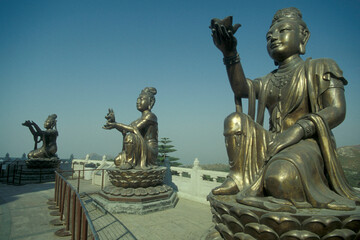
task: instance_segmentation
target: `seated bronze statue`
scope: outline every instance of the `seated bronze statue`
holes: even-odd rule
[[[40,158],[44,159],[57,158],[56,151],[57,153],[57,146],[56,141],[58,134],[56,127],[56,122],[57,114],[49,115],[44,124],[45,130],[41,130],[39,126],[34,122],[28,120],[21,124],[28,127],[34,138],[35,143],[34,150],[28,153],[28,159],[36,159]],[[42,141],[43,145],[39,148],[37,148],[37,144]]]
[[[346,181],[344,173],[337,157],[335,140],[331,130],[340,124],[345,118],[346,106],[343,87],[348,83],[338,65],[331,59],[308,59],[304,61],[300,56],[305,53],[305,47],[310,36],[309,30],[302,18],[301,12],[295,8],[286,8],[276,12],[266,36],[268,53],[278,68],[263,77],[252,80],[245,77],[236,48],[237,41],[234,35],[240,24],[232,25],[232,18],[213,19],[210,26],[214,43],[224,56],[223,60],[226,68],[231,87],[235,97],[236,111],[226,118],[224,124],[224,133],[230,168],[229,176],[221,186],[211,191],[215,195],[237,194],[237,201],[242,204],[265,208],[272,206],[278,207],[284,205],[300,208],[325,208],[339,210],[352,210],[360,201],[360,195]],[[249,98],[249,114],[242,113],[241,98]],[[269,113],[269,131],[263,128],[265,108]],[[258,104],[255,118],[255,100]],[[265,206],[264,201],[274,203]]]
[[[109,108],[109,112],[105,118],[107,119],[107,123],[102,127],[105,129],[111,129],[115,128],[123,134],[123,148],[121,153],[114,159],[115,165],[122,169],[149,169],[154,165],[158,154],[158,127],[157,118],[155,114],[151,112],[151,110],[155,103],[155,96],[157,92],[155,88],[149,87],[145,87],[142,91],[137,99],[137,109],[142,113],[141,117],[134,121],[128,125],[115,122],[115,116],[113,110]]]

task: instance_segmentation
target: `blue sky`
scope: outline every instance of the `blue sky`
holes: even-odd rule
[[[212,43],[209,26],[211,18],[223,18],[229,15],[234,15],[234,22],[243,24],[236,34],[238,41],[238,48],[246,76],[252,78],[263,76],[275,68],[266,51],[265,35],[276,9],[293,6],[300,8],[311,33],[304,59],[308,57],[316,58],[325,57],[334,59],[344,72],[349,84],[346,88],[347,118],[334,132],[339,146],[360,144],[359,122],[360,118],[360,84],[359,80],[360,72],[360,0],[346,1],[316,1],[310,0],[294,1],[185,1],[130,1],[125,0],[111,1],[63,1],[39,0],[32,1],[0,0],[0,157],[8,152],[12,156],[19,156],[33,149],[32,134],[20,124],[26,120],[33,120],[41,126],[49,114],[58,114],[58,156],[66,159],[72,154],[79,158],[93,152],[115,156],[121,150],[122,136],[117,130],[107,131],[102,129],[108,108],[113,108],[118,122],[129,123],[140,116],[135,104],[138,95],[145,86],[157,87],[158,93],[153,111],[159,118],[159,137],[169,137],[178,151],[173,153],[183,164],[190,164],[197,156],[201,163],[227,163],[223,132],[223,119],[234,110],[233,95],[228,82],[221,54]]]

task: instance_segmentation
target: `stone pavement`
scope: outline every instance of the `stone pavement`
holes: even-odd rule
[[[175,208],[144,215],[118,214],[110,214],[96,208],[91,199],[100,190],[99,186],[90,185],[92,181],[80,180],[80,193],[87,193],[82,199],[93,221],[95,229],[101,239],[137,239],[156,240],[169,239],[176,240],[191,239],[198,240],[204,238],[209,228],[213,225],[211,220],[212,216],[209,205],[195,202],[180,198],[178,203]],[[0,183],[0,240],[25,240],[70,239],[55,236],[54,232],[62,227],[55,227],[49,224],[51,220],[57,218],[51,216],[46,203],[54,194],[54,183],[31,184],[20,186],[7,185]],[[70,180],[72,185],[77,189],[77,180]]]
[[[61,239],[53,235],[55,231],[62,227],[56,227],[49,224],[50,221],[57,218],[49,215],[50,211],[48,208],[47,202],[49,198],[53,198],[54,194],[54,183],[30,184],[18,186],[8,185],[0,183],[0,240],[38,240]],[[70,238],[60,238],[66,240]]]

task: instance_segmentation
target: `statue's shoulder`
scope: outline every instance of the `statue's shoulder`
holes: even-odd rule
[[[343,73],[339,66],[338,65],[333,59],[328,58],[324,58],[312,59],[310,58],[306,60],[306,71],[311,73],[310,75],[316,76],[314,75],[320,76],[320,78],[319,79],[327,81],[329,81],[333,78],[334,78],[341,81],[345,85],[347,84],[347,80],[343,77]]]
[[[265,84],[269,81],[271,76],[275,70],[263,76],[256,78],[253,80],[254,86],[258,86],[258,89],[262,89]]]
[[[150,112],[149,112],[145,115],[144,119],[149,120],[147,121],[157,122],[157,117],[154,113]]]

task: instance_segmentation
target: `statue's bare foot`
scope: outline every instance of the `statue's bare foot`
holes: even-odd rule
[[[127,162],[123,164],[120,166],[121,171],[122,170],[127,170],[132,168],[132,165],[130,163]]]
[[[238,188],[236,184],[231,178],[227,178],[224,183],[220,186],[212,190],[212,193],[215,195],[231,195],[235,194],[239,192]]]

